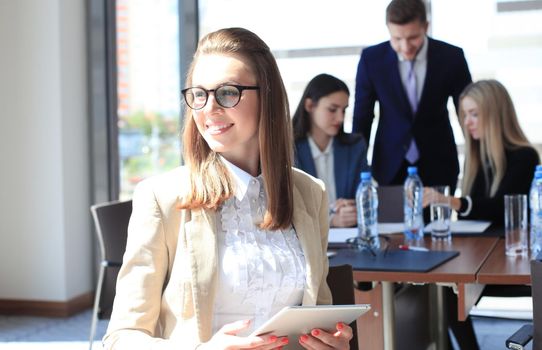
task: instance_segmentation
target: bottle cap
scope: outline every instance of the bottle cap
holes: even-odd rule
[[[535,169],[535,171],[542,171],[542,163],[541,165],[537,165]]]
[[[542,179],[542,170],[537,170],[535,173],[535,179]]]
[[[362,181],[366,180],[370,180],[371,178],[371,172],[367,171],[368,172],[361,172],[360,177]]]
[[[417,174],[417,167],[415,166],[411,166],[407,168],[407,171],[408,175],[412,175]]]

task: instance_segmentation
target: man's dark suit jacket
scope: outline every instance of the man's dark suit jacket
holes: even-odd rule
[[[353,132],[360,132],[369,140],[374,114],[375,101],[379,102],[380,117],[375,139],[372,162],[373,176],[380,185],[390,185],[402,166],[413,134],[419,151],[418,170],[424,185],[448,185],[455,188],[459,171],[458,155],[447,108],[448,97],[452,97],[457,111],[459,94],[472,80],[462,49],[443,42],[429,38],[428,43],[426,76],[416,114],[413,115],[407,96],[400,77],[397,54],[392,48],[389,41],[364,49],[359,62],[356,80]]]
[[[360,172],[369,170],[367,163],[366,154],[367,148],[365,140],[358,134],[358,138],[346,134],[349,143],[342,142],[336,137],[333,142],[334,170],[336,193],[337,199],[342,198],[351,199],[355,198],[355,194],[360,180]],[[295,159],[296,167],[317,178],[315,165],[314,161],[307,138],[303,138],[295,142],[296,152]]]

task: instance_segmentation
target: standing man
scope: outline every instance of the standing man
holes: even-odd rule
[[[392,0],[386,10],[386,22],[390,35],[390,40],[363,50],[357,71],[353,126],[353,132],[360,132],[369,140],[373,121],[375,101],[379,102],[380,117],[376,134],[372,162],[373,175],[380,185],[394,185],[403,184],[409,166],[417,166],[424,186],[449,185],[453,191],[456,187],[459,170],[457,151],[447,108],[448,97],[452,97],[457,111],[459,94],[472,80],[462,49],[440,41],[427,37],[428,22],[426,18],[426,10],[423,0]]]
[[[379,101],[379,121],[373,148],[372,168],[374,177],[380,185],[403,185],[407,173],[407,166],[417,166],[424,186],[449,185],[453,193],[456,187],[459,170],[457,150],[447,108],[448,98],[452,97],[457,112],[459,96],[463,90],[472,80],[462,49],[444,42],[427,37],[428,24],[424,0],[392,0],[386,10],[386,22],[391,40],[363,49],[357,71],[353,123],[353,132],[361,132],[369,141],[374,117],[375,102]],[[479,349],[470,318],[463,322],[457,320],[457,300],[451,291],[446,290],[448,322],[461,349]]]

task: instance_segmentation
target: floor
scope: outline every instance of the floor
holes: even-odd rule
[[[14,349],[35,350],[78,350],[89,349],[88,339],[91,316],[92,311],[88,310],[69,318],[57,319],[34,317],[24,317],[0,316],[0,350]],[[474,316],[473,320],[477,336],[482,350],[488,350],[505,349],[505,339],[528,321],[522,320]],[[107,325],[107,320],[101,320],[98,325],[93,349],[101,349],[101,344],[99,340],[105,332]],[[526,349],[532,349],[530,344]]]

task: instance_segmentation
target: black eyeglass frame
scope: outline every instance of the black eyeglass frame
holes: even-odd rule
[[[238,105],[241,99],[242,94],[244,90],[258,90],[261,88],[258,86],[248,86],[232,84],[225,84],[213,89],[207,89],[200,87],[191,87],[181,90],[181,92],[184,98],[185,102],[187,106],[194,110],[200,110],[204,108],[208,102],[209,96],[211,92],[215,94],[215,100],[221,107],[226,108],[232,108]],[[238,100],[234,105],[230,106],[226,106],[221,103],[219,98],[216,97],[216,91],[225,87],[232,87],[236,88],[239,93]],[[206,96],[205,101],[201,107],[195,108],[189,104],[186,94],[193,89],[198,89],[205,92]]]
[[[389,247],[390,237],[383,235],[379,235],[374,237],[356,237],[348,238],[346,242],[352,249],[363,250],[368,250],[373,257],[377,256],[379,252],[383,252],[383,256],[386,257],[388,252]],[[374,243],[378,239],[379,243],[377,248]],[[382,247],[382,243],[384,243],[385,247]]]

